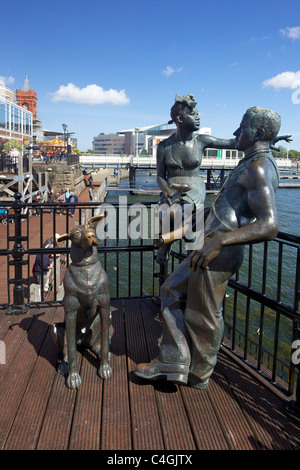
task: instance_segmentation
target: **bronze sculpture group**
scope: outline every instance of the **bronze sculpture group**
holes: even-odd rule
[[[280,116],[274,111],[258,107],[249,108],[244,115],[233,139],[219,139],[208,135],[194,134],[200,127],[199,115],[193,95],[177,96],[171,111],[171,117],[177,128],[176,133],[160,143],[157,152],[157,182],[162,192],[160,203],[177,204],[181,211],[185,204],[191,204],[193,215],[202,208],[205,198],[205,186],[200,173],[203,152],[206,147],[236,149],[244,152],[244,156],[234,170],[227,176],[211,208],[205,214],[201,245],[197,245],[161,286],[162,333],[158,357],[148,363],[137,364],[135,375],[151,381],[162,379],[200,389],[206,388],[215,366],[223,334],[222,304],[229,278],[238,271],[242,263],[245,245],[275,238],[278,232],[278,227],[275,195],[279,182],[279,171],[275,160],[270,150],[278,140],[290,140],[290,136],[277,137],[281,123]],[[81,381],[76,364],[76,347],[80,344],[92,349],[100,358],[99,376],[106,379],[112,374],[108,362],[109,350],[108,331],[110,323],[109,298],[106,275],[96,259],[95,235],[90,226],[84,227],[79,226],[68,238],[72,239],[71,257],[72,261],[64,281],[65,291],[64,303],[66,318],[64,323],[55,326],[55,338],[64,354],[64,360],[60,366],[62,373],[68,374],[67,385],[71,388],[77,388]],[[168,256],[170,240],[161,243],[157,258],[158,263],[164,263]],[[77,285],[85,284],[85,294],[90,286],[89,294],[85,296]]]
[[[163,283],[161,290],[162,333],[158,357],[148,363],[138,364],[135,371],[136,375],[147,380],[158,380],[162,379],[200,389],[206,388],[215,366],[223,334],[222,303],[229,278],[238,270],[242,263],[245,244],[275,239],[278,229],[275,195],[279,182],[278,166],[269,149],[280,139],[288,140],[290,136],[277,137],[282,120],[276,112],[264,108],[254,107],[247,110],[238,128],[234,133],[235,139],[228,142],[212,138],[212,146],[234,148],[244,152],[244,157],[226,179],[204,221],[203,246],[194,250],[188,256]],[[172,195],[172,187],[167,182],[169,174],[173,178],[185,161],[183,155],[187,155],[188,166],[186,176],[181,183],[189,182],[193,167],[190,149],[194,144],[195,139],[192,134],[193,124],[195,129],[200,123],[190,94],[176,101],[182,102],[179,118],[175,118],[179,133],[161,144],[158,154],[158,183],[163,182],[162,189],[167,196]],[[203,148],[210,145],[208,136],[197,136],[198,154],[198,167],[201,160]],[[187,147],[187,152],[175,151],[176,144],[178,149]],[[171,151],[167,148],[170,144],[174,145]]]

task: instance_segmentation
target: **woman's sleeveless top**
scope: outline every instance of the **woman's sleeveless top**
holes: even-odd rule
[[[173,155],[174,151],[174,144],[165,147],[165,164],[167,168],[167,176],[166,178],[169,186],[171,187],[172,183],[186,183],[191,186],[191,190],[182,195],[182,199],[191,203],[195,203],[196,207],[200,207],[204,203],[205,197],[205,185],[203,179],[200,174],[200,165],[202,158],[203,148],[196,136],[193,139],[193,148],[190,152],[186,152],[183,162],[177,162]]]

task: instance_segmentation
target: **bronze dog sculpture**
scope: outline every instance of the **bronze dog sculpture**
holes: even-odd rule
[[[110,300],[107,276],[99,260],[97,249],[97,242],[95,232],[92,227],[92,223],[98,222],[105,217],[103,215],[90,218],[88,225],[79,225],[72,229],[71,233],[60,236],[57,242],[61,242],[65,240],[71,240],[70,256],[72,261],[67,270],[64,279],[64,297],[63,304],[65,312],[65,322],[54,324],[53,329],[54,340],[62,352],[63,358],[58,367],[58,371],[67,376],[66,385],[73,389],[80,387],[81,381],[77,364],[77,346],[92,350],[96,355],[100,362],[98,374],[101,378],[106,379],[110,377],[112,372],[109,362],[109,328],[111,323]]]

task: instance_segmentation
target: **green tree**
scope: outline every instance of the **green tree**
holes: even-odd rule
[[[289,158],[292,160],[300,160],[300,151],[294,150],[293,149],[289,151]]]
[[[10,139],[12,140],[8,140],[5,144],[4,142],[4,147],[7,152],[9,152],[9,150],[14,148],[20,151],[24,150],[23,149],[23,145],[19,143],[20,142],[14,139]]]

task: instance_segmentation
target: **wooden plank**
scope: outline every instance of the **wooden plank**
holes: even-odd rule
[[[56,366],[58,354],[58,350],[52,338],[49,327],[43,343],[39,352],[39,356],[29,381],[17,413],[4,448],[7,449],[30,450],[35,448],[44,417],[45,412],[56,372]],[[53,322],[62,321],[63,315],[63,308],[54,308],[54,316],[49,323]]]
[[[77,396],[72,425],[71,435],[69,445],[69,450],[99,450],[100,446],[101,417],[102,403],[103,380],[97,374],[97,370],[99,366],[98,361],[95,357],[87,351],[82,359],[81,375],[82,383]]]
[[[5,329],[5,333],[1,340],[5,343],[6,357],[6,364],[0,367],[0,384],[19,351],[24,345],[29,335],[29,329],[34,319],[33,311],[29,311],[28,315],[13,316],[9,315],[5,315],[1,322],[3,332]]]
[[[196,449],[196,445],[182,398],[178,386],[174,384],[165,381],[161,381],[153,384],[155,390],[158,409],[164,440],[164,445],[166,450],[191,450]],[[158,349],[158,342],[161,335],[161,326],[160,319],[158,315],[158,307],[152,299],[141,303],[142,312],[146,333],[149,355],[151,359],[157,355]]]
[[[275,395],[270,394],[266,388],[262,386],[258,379],[256,382],[246,371],[239,367],[224,354],[222,355],[222,372],[227,379],[231,383],[231,388],[240,407],[246,415],[253,430],[253,436],[254,444],[262,449],[277,450],[289,450],[293,449],[292,443],[287,439],[278,423],[282,422],[283,416],[280,410],[282,403]]]
[[[54,316],[54,308],[48,310],[45,314],[44,320],[40,320],[38,316],[34,318],[27,333],[27,341],[24,342],[15,356],[13,361],[2,380],[0,391],[0,400],[1,404],[0,413],[0,448],[3,448],[11,426],[13,422],[23,395],[26,388],[36,361],[48,327],[47,322]],[[17,326],[21,327],[23,320],[18,317],[20,322]]]
[[[223,375],[219,370],[219,369],[223,370],[217,365],[210,380],[211,381],[207,390],[211,404],[215,411],[216,418],[219,423],[228,444],[229,449],[234,450],[258,450],[260,447],[253,438],[253,430],[248,421],[247,417],[236,401],[229,385]]]
[[[133,446],[133,450],[164,450],[163,438],[158,415],[155,392],[152,386],[148,383],[134,374],[137,363],[150,361],[148,355],[145,335],[140,308],[141,304],[135,300],[129,300],[125,302],[125,313],[128,362],[130,402],[132,426]]]
[[[180,388],[184,403],[189,417],[189,421],[195,438],[196,444],[198,450],[226,450],[230,448],[224,436],[222,427],[219,422],[215,413],[214,407],[213,407],[207,390],[198,390],[188,387],[180,386]]]
[[[37,450],[68,450],[69,439],[76,397],[77,397],[77,390],[68,389],[65,383],[65,378],[60,373],[56,373],[42,427],[36,447]],[[79,353],[77,358],[80,371],[82,355]]]
[[[103,408],[101,432],[101,442],[100,446],[102,450],[132,450],[129,400],[128,387],[128,377],[124,326],[123,309],[122,301],[114,301],[112,304],[112,332],[110,349],[111,357],[112,377],[104,382],[103,387]]]

